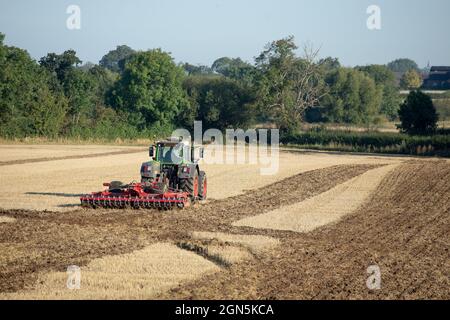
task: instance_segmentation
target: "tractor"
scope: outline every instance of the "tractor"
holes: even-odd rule
[[[192,200],[205,200],[207,196],[207,180],[206,173],[200,170],[198,162],[202,159],[204,153],[203,148],[192,146],[189,141],[185,141],[178,138],[172,138],[163,141],[159,141],[153,146],[149,147],[149,155],[152,161],[143,163],[141,167],[141,183],[145,185],[155,185],[163,193],[170,189],[180,190],[188,193]]]
[[[80,199],[82,207],[97,208],[149,208],[170,209],[174,207],[184,208],[199,200],[205,200],[207,196],[207,174],[199,169],[199,162],[203,157],[205,150],[201,147],[195,147],[188,141],[178,138],[169,138],[163,141],[159,141],[149,148],[149,155],[152,160],[142,164],[140,172],[141,176],[141,182],[134,182],[127,184],[117,181],[102,184],[109,189],[82,196]]]

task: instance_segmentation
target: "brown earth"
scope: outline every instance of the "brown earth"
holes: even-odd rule
[[[196,299],[206,298],[211,299],[429,299],[450,299],[450,165],[446,162],[431,162],[418,161],[406,163],[385,179],[369,201],[358,210],[336,225],[328,225],[312,233],[276,232],[281,241],[276,254],[264,256],[244,264],[231,266],[229,270],[213,276],[204,277],[201,282],[189,283],[167,293],[164,297]],[[371,291],[366,288],[367,268],[371,265],[379,265],[381,273],[381,290]]]
[[[325,226],[309,233],[257,229],[231,226],[234,221],[266,212],[311,198],[378,166],[374,165],[343,165],[302,173],[265,187],[228,199],[210,201],[185,210],[168,212],[148,211],[81,210],[65,213],[12,210],[0,210],[0,215],[15,218],[15,223],[0,223],[0,292],[14,292],[21,289],[35,287],[39,274],[51,271],[65,271],[68,265],[86,266],[92,260],[106,256],[123,254],[160,242],[180,244],[192,240],[192,232],[218,232],[232,234],[263,235],[279,239],[280,243],[272,253],[255,253],[254,259],[220,268],[221,272],[209,275],[161,294],[159,298],[252,299],[319,299],[323,298],[350,299],[371,299],[450,298],[450,254],[450,163],[443,161],[411,161],[401,165],[383,180],[368,202],[338,223]],[[376,264],[381,268],[382,290],[370,291],[366,288],[367,267]]]
[[[231,222],[242,217],[277,208],[283,205],[300,201],[328,190],[374,167],[373,165],[344,165],[303,173],[260,189],[229,199],[209,201],[205,204],[198,205],[184,210],[167,212],[159,211],[147,211],[81,210],[64,213],[60,213],[18,210],[0,210],[0,215],[15,218],[17,222],[0,225],[0,243],[1,247],[0,264],[0,292],[11,292],[34,285],[39,273],[50,271],[63,271],[70,265],[84,266],[93,259],[109,255],[116,255],[130,252],[160,241],[169,241],[174,243],[189,240],[193,231],[228,231],[232,229]]]

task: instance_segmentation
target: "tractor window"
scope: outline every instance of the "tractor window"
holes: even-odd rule
[[[190,155],[191,148],[188,146],[184,146],[184,160],[188,162],[191,162],[191,153]]]
[[[178,146],[161,146],[159,150],[159,155],[158,160],[163,163],[177,163],[179,160],[183,155],[183,149]]]

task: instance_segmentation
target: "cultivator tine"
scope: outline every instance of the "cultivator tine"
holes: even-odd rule
[[[118,193],[116,189],[114,193],[109,191],[110,190],[90,194],[80,198],[81,206],[87,208],[114,208],[149,209],[170,210],[175,207],[182,208],[189,206],[189,198],[188,194],[178,190],[172,190],[164,194],[154,194],[146,193],[140,183],[132,183]]]

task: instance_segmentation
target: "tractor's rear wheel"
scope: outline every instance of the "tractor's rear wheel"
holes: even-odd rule
[[[124,185],[125,184],[120,181],[111,181],[109,185],[109,191],[112,192],[120,192],[123,187]]]
[[[141,183],[153,184],[152,183],[154,182],[154,178],[152,177],[148,178],[150,177],[141,177]]]
[[[181,190],[188,193],[193,200],[197,199],[199,195],[199,178],[198,173],[196,170],[194,174],[192,177],[185,179],[180,179],[180,186],[179,186]]]
[[[207,196],[207,177],[205,172],[204,171],[200,171],[199,180],[199,199],[202,200],[206,200]]]

